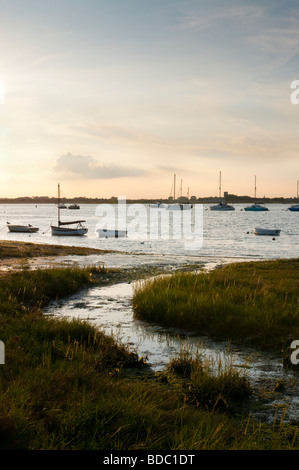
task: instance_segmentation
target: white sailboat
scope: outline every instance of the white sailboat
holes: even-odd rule
[[[288,210],[295,212],[299,211],[299,204],[296,204],[288,208]],[[297,202],[299,199],[299,180],[297,180]]]
[[[188,210],[192,209],[192,205],[188,203],[183,203],[175,202],[176,200],[176,174],[174,174],[174,178],[173,189],[174,190],[173,195],[173,203],[168,206],[167,209],[168,210]],[[182,188],[181,191],[182,193]]]
[[[219,197],[220,201],[218,204],[211,206],[210,205],[210,210],[215,211],[233,211],[236,209],[232,206],[227,204],[226,201],[221,201],[221,172],[220,170],[219,185]]]
[[[244,208],[245,211],[253,211],[257,212],[258,211],[268,211],[268,208],[260,205],[260,204],[255,203],[252,205]],[[255,177],[255,188],[254,197],[256,201],[256,175]]]
[[[81,236],[85,235],[88,231],[88,229],[81,224],[85,222],[85,220],[78,220],[74,221],[62,222],[60,219],[60,185],[58,182],[58,225],[56,226],[51,225],[51,227],[52,235],[61,236]],[[69,226],[72,225],[72,227]]]

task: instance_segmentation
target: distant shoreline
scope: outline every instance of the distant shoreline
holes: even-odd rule
[[[274,203],[275,204],[292,204],[298,201],[296,198],[286,198],[280,197],[268,198],[264,197],[257,200],[249,196],[240,196],[229,194],[225,199],[227,203],[252,203],[256,202],[268,204]],[[40,197],[29,197],[8,198],[0,198],[0,204],[4,205],[7,204],[57,204],[57,198],[44,196]],[[74,203],[81,204],[114,204],[118,202],[117,197],[105,198],[96,198],[77,197],[73,198],[60,198],[61,203],[65,203],[70,204]],[[219,201],[219,197],[207,197],[197,198],[193,195],[190,199],[183,197],[177,199],[177,202],[182,203],[188,202],[192,204],[207,204],[217,202]],[[125,199],[128,204],[140,203],[141,204],[150,204],[158,202],[169,204],[173,202],[172,198],[163,199],[161,198],[151,199],[141,198],[139,199]]]

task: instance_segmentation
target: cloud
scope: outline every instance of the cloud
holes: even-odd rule
[[[142,175],[144,171],[140,169],[131,167],[126,167],[109,163],[103,163],[99,162],[92,157],[91,156],[75,155],[68,153],[67,154],[60,156],[57,160],[54,171],[68,178],[76,178],[78,177],[88,179],[109,179],[125,177],[134,177]]]

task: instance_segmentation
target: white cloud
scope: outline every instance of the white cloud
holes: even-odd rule
[[[143,171],[139,169],[125,166],[116,165],[112,163],[105,163],[99,162],[90,156],[75,155],[68,153],[67,154],[60,156],[57,160],[54,170],[57,173],[68,178],[75,178],[79,177],[85,179],[108,179],[139,176],[143,174]]]

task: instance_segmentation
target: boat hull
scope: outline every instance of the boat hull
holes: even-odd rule
[[[104,229],[97,229],[96,231],[98,235],[99,238],[123,238],[127,236],[127,232],[126,230],[122,230]]]
[[[162,203],[153,203],[149,205],[150,208],[154,208],[161,209],[169,207],[166,204]]]
[[[28,226],[15,225],[7,224],[8,229],[10,232],[21,233],[35,233],[39,231],[39,228],[37,227],[32,226],[28,225]]]
[[[217,204],[219,205],[211,206],[210,205],[210,210],[213,211],[234,211],[235,209],[234,207],[226,204]]]
[[[243,209],[246,211],[253,212],[257,212],[268,211],[268,208],[260,206],[250,206],[252,207],[247,207]]]
[[[257,235],[267,235],[276,236],[280,235],[281,230],[279,229],[270,229],[254,228],[254,234]]]
[[[51,229],[52,235],[59,236],[81,236],[85,235],[88,231],[88,229],[84,227],[74,228],[61,227],[55,226],[51,226]]]
[[[287,209],[290,211],[295,212],[299,212],[299,205],[297,206],[293,206]]]
[[[186,204],[174,203],[176,204],[172,204],[167,207],[167,210],[190,210],[192,209],[192,205],[190,204]]]

